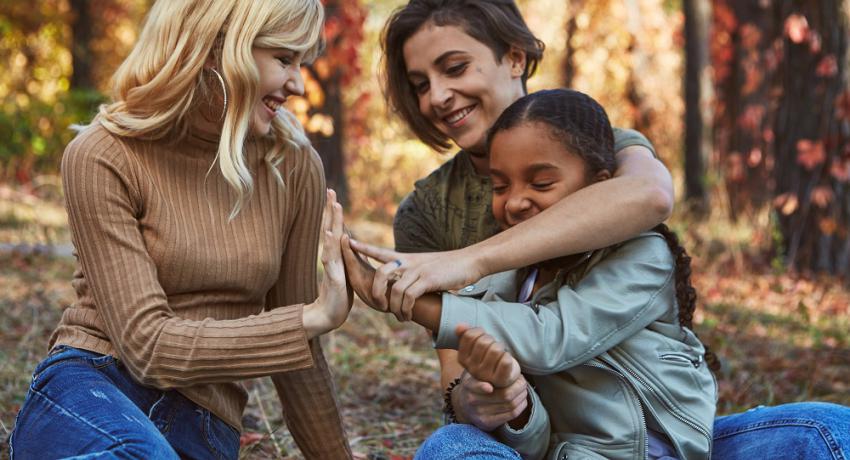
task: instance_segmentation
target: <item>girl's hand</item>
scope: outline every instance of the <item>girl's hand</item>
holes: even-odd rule
[[[324,269],[324,275],[319,288],[319,295],[315,302],[304,307],[303,322],[309,339],[337,328],[346,320],[352,305],[352,299],[347,289],[345,271],[341,250],[341,240],[343,233],[343,214],[341,205],[336,202],[336,196],[334,191],[329,189],[323,219],[323,245],[321,259]]]
[[[375,272],[371,293],[373,299],[377,302],[376,309],[383,311],[389,310],[402,320],[411,320],[415,300],[426,293],[462,288],[475,282],[486,275],[479,266],[479,261],[471,254],[463,250],[429,253],[401,253],[363,243],[352,239],[351,246],[358,252],[384,263]],[[395,279],[388,301],[385,296],[390,281]]]
[[[348,283],[360,299],[370,307],[378,311],[386,312],[386,296],[381,296],[379,300],[374,298],[372,294],[373,281],[376,274],[375,268],[357,254],[350,245],[351,239],[349,235],[343,235],[341,241],[342,254]]]
[[[456,417],[460,423],[469,423],[484,431],[491,431],[500,426],[520,418],[528,407],[527,381],[521,376],[507,387],[493,389],[491,383],[481,381],[472,376],[468,372],[464,372],[461,377],[461,381],[452,392],[452,403]]]
[[[456,332],[459,337],[458,361],[471,376],[480,381],[490,383],[494,389],[508,387],[521,377],[521,369],[515,358],[505,350],[504,346],[480,328],[471,328],[462,324],[456,327]]]
[[[452,404],[460,418],[464,419],[487,432],[507,422],[517,429],[526,425],[529,414],[527,383],[521,372],[518,362],[503,346],[481,328],[471,328],[462,324],[455,329],[459,337],[458,361],[465,369],[461,382],[452,395]]]

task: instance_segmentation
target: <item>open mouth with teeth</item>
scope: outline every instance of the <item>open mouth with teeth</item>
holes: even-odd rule
[[[450,125],[455,126],[462,124],[462,123],[470,113],[474,110],[476,106],[472,105],[453,112],[444,118],[444,121]]]
[[[266,97],[262,99],[263,104],[271,111],[273,112],[277,112],[280,107],[282,106],[282,102],[278,100],[267,97]]]

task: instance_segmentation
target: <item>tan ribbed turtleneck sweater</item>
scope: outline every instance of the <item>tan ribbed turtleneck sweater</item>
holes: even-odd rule
[[[79,299],[66,310],[49,346],[63,344],[117,357],[141,384],[162,389],[174,389],[239,429],[247,397],[238,380],[261,376],[272,376],[284,407],[288,425],[307,458],[344,458],[350,456],[338,412],[331,377],[317,340],[308,343],[302,324],[303,305],[317,298],[316,259],[325,187],[321,163],[316,155],[288,154],[278,168],[285,184],[281,185],[263,158],[271,140],[248,141],[244,152],[255,181],[253,195],[233,221],[228,220],[236,195],[213,164],[218,142],[201,139],[148,142],[114,136],[96,122],[70,142],[61,163],[72,237],[79,264],[72,281]]]

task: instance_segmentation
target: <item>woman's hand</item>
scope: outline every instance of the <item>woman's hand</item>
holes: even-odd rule
[[[460,324],[455,331],[459,334],[458,361],[465,369],[460,383],[452,392],[452,403],[459,421],[470,423],[485,431],[490,431],[506,423],[519,427],[524,426],[527,420],[528,398],[527,383],[521,373],[519,364],[513,356],[505,350],[503,346],[480,328],[470,328]]]
[[[358,252],[373,258],[383,263],[375,272],[371,293],[378,310],[392,312],[401,320],[411,320],[415,300],[426,293],[462,288],[478,280],[487,274],[481,270],[478,260],[470,253],[462,249],[453,251],[429,253],[401,253],[360,242],[352,239],[351,246]],[[388,300],[385,295],[392,280],[394,280]]]
[[[343,262],[341,250],[341,241],[343,233],[343,214],[341,205],[336,202],[336,196],[334,191],[329,189],[323,219],[323,245],[321,259],[324,269],[324,275],[319,288],[319,295],[314,303],[304,306],[303,323],[309,339],[337,328],[346,320],[352,305],[352,298],[347,288],[345,268]]]

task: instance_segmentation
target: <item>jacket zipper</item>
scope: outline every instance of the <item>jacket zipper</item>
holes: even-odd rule
[[[607,363],[600,359],[605,365],[590,361],[583,364],[584,365],[604,370],[615,375],[615,376],[623,381],[634,399],[636,400],[639,410],[640,422],[644,429],[642,441],[644,446],[644,460],[648,458],[648,443],[647,434],[648,426],[647,426],[645,413],[643,405],[637,391],[629,381],[622,374]]]
[[[659,354],[659,358],[663,360],[680,362],[684,364],[692,364],[696,369],[700,367],[703,361],[703,356],[699,355],[698,359],[693,360],[689,357],[683,354],[677,353],[663,353]]]
[[[667,408],[669,413],[673,414],[677,418],[703,434],[710,442],[711,438],[710,434],[702,427],[680,414],[667,402],[665,398],[662,398],[654,388],[647,384],[645,380],[644,380],[627,366],[619,366],[642,385],[645,388],[651,392],[655,397],[658,400]],[[613,367],[615,366],[601,358],[597,358],[601,361]]]

